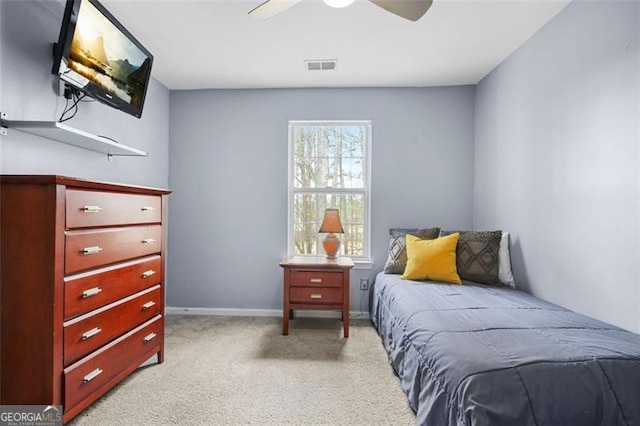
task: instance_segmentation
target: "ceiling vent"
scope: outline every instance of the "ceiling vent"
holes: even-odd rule
[[[337,60],[329,59],[323,60],[304,60],[307,70],[312,71],[322,71],[335,70],[337,66]]]

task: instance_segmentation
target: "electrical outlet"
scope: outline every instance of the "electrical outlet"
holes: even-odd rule
[[[365,291],[367,291],[369,288],[369,278],[361,278],[360,281],[360,290]]]

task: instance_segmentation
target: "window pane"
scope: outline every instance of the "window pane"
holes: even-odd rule
[[[316,198],[315,194],[296,194],[294,201],[294,250],[295,254],[311,254],[315,252],[317,239],[315,229],[317,229]]]
[[[335,126],[318,126],[318,157],[341,157],[341,148],[340,133]]]
[[[315,175],[318,177],[311,187],[318,188],[322,188],[333,187],[333,181],[334,177],[331,175],[331,171],[332,165],[329,158],[325,157],[318,157],[314,159],[317,167]]]
[[[347,256],[364,256],[364,225],[343,225],[345,229],[345,234],[341,238],[341,252]]]
[[[341,219],[343,223],[360,224],[364,224],[364,194],[344,194],[344,200],[342,204],[343,208],[341,210]]]
[[[322,220],[326,208],[339,208],[341,220],[345,234],[337,236],[345,243],[340,253],[361,257],[364,253],[364,194],[350,194],[328,193],[305,194],[295,193],[294,198],[294,254],[322,254],[323,250],[321,242],[325,235],[318,233]]]
[[[314,223],[303,223],[294,225],[294,254],[298,255],[303,254],[315,254],[317,250],[316,243],[317,245],[317,235],[316,237],[317,228]]]
[[[347,157],[342,159],[341,174],[342,177],[341,188],[364,188],[364,181],[363,158],[353,157]]]
[[[356,126],[351,125],[347,126],[342,126],[343,156],[360,157],[364,157],[365,128],[364,126]]]
[[[301,188],[364,188],[364,161],[366,137],[366,129],[364,125],[323,125],[313,126],[293,125],[292,130],[294,141],[294,187]]]
[[[293,132],[294,134],[294,154],[295,158],[294,171],[294,187],[315,187],[316,173],[315,163],[316,153],[316,132],[314,127],[304,126],[294,126]]]

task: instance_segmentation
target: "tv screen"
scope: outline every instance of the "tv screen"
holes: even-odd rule
[[[119,22],[96,0],[67,0],[65,12],[58,42],[55,49],[53,73],[58,75],[62,80],[91,97],[139,118],[141,116],[152,67],[153,55]]]

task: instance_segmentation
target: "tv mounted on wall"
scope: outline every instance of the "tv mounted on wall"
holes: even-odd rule
[[[151,74],[153,55],[112,15],[96,0],[67,0],[59,38],[54,51],[54,61],[52,72],[66,83],[89,96],[106,104],[140,118],[142,113],[145,97]]]

